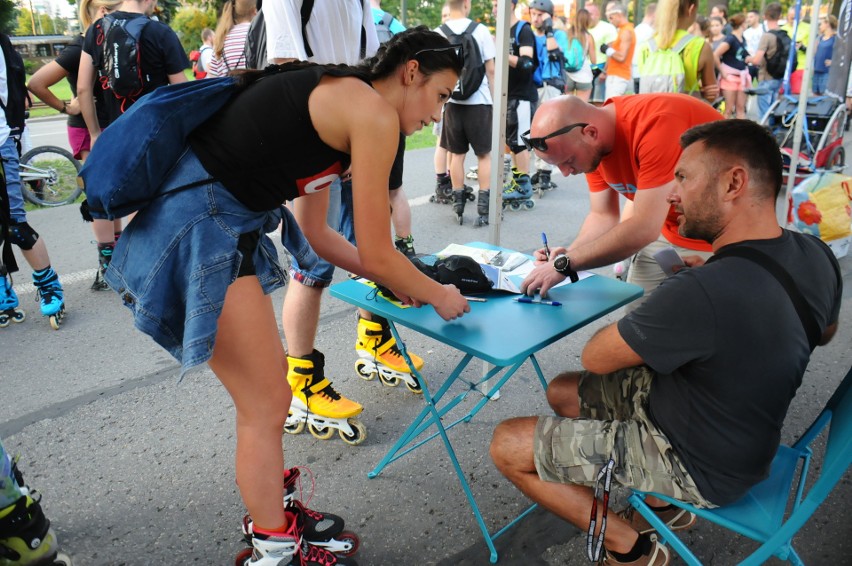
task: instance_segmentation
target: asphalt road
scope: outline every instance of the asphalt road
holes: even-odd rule
[[[15,278],[29,319],[0,330],[0,436],[10,451],[22,453],[21,467],[28,482],[44,494],[43,504],[64,547],[79,565],[230,564],[241,548],[240,521],[244,512],[233,480],[234,418],[229,399],[209,369],[199,369],[177,384],[177,363],[136,329],[114,293],[89,291],[97,257],[92,235],[73,206],[32,212],[29,221],[44,237],[66,290],[68,314],[60,331],[53,331],[39,315],[26,264]],[[336,438],[324,442],[305,434],[283,438],[288,465],[308,466],[316,477],[310,506],[340,514],[363,541],[358,558],[360,565],[489,564],[486,547],[441,444],[432,442],[388,467],[377,480],[366,476],[422,407],[422,400],[403,387],[391,388],[359,379],[354,371],[355,309],[333,298],[324,300],[317,348],[327,354],[327,373],[341,392],[363,404],[368,439],[354,448]],[[493,426],[509,416],[545,413],[545,401],[532,369],[526,366],[504,389],[501,400],[490,403],[473,422],[453,429],[451,437],[490,530],[495,531],[529,504],[494,468],[487,451]],[[583,180],[557,178],[558,188],[546,194],[532,211],[506,212],[500,244],[526,253],[538,247],[540,231],[547,230],[551,245],[570,242],[588,208]],[[406,154],[405,186],[412,206],[417,251],[435,251],[450,243],[489,239],[488,228],[473,228],[474,207],[468,208],[466,225],[457,226],[448,206],[428,203],[433,183],[430,149]],[[583,535],[540,509],[497,541],[501,564],[585,564]],[[788,419],[783,438],[788,442],[809,423],[850,366],[852,302],[844,301],[840,330],[831,345],[816,350]],[[802,557],[809,564],[849,564],[852,487],[849,474],[795,542]],[[706,524],[700,524],[685,537],[707,564],[732,564],[750,546]],[[547,378],[563,370],[579,368],[579,352],[594,330],[616,318],[617,313],[544,350],[538,357]],[[427,377],[436,384],[453,368],[459,356],[441,344],[403,329],[409,347],[425,359]],[[33,123],[33,144],[67,145],[62,121]],[[847,289],[852,288],[852,258],[840,260]],[[278,310],[284,297],[281,291],[272,297]],[[471,406],[470,397],[458,410]]]

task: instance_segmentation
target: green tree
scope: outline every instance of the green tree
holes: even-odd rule
[[[17,20],[17,26],[14,32],[15,35],[34,35],[33,26],[32,14],[29,9],[23,8],[19,10],[16,20]]]
[[[17,10],[13,0],[0,0],[0,31],[7,34],[12,34],[17,27]]]
[[[187,53],[193,49],[197,49],[201,42],[201,31],[206,27],[214,29],[217,21],[215,12],[211,9],[205,11],[195,6],[188,6],[178,9],[171,22],[171,27],[177,34],[184,49]]]

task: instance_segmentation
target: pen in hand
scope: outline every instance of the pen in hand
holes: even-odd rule
[[[543,231],[541,234],[541,238],[544,249],[546,256],[546,261],[550,261],[550,251],[547,240],[546,234]]]

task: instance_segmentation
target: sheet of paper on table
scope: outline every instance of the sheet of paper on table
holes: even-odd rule
[[[485,249],[457,244],[451,244],[435,254],[436,257],[443,258],[453,255],[460,255],[470,257],[479,263],[495,290],[501,290],[519,294],[521,283],[536,266],[527,256],[518,252],[506,250],[501,251]],[[584,279],[593,274],[589,272],[579,272],[580,279]],[[567,277],[564,281],[555,287],[571,283]]]

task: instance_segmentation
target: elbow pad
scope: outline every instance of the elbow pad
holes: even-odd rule
[[[548,50],[548,56],[550,61],[556,62],[560,61],[562,57],[562,53],[560,49],[554,49],[552,50]]]
[[[534,69],[535,65],[531,57],[524,56],[518,56],[517,68],[523,71],[531,71]]]

